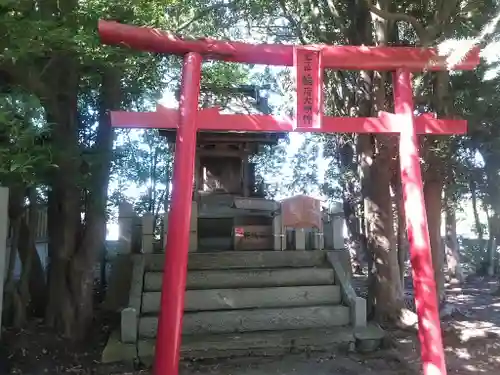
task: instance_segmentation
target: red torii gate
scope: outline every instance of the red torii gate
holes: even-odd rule
[[[462,134],[466,132],[466,122],[461,120],[440,120],[428,115],[414,117],[411,71],[445,69],[445,57],[439,55],[435,49],[398,47],[258,45],[209,39],[185,40],[160,30],[125,25],[109,21],[99,21],[99,32],[103,44],[120,45],[139,50],[184,56],[180,105],[179,111],[158,106],[156,112],[144,113],[112,112],[112,125],[118,127],[177,129],[172,196],[163,278],[161,303],[154,369],[156,375],[178,375],[178,370],[187,264],[193,175],[197,131],[327,132],[376,133],[400,133],[399,152],[405,211],[412,215],[405,215],[410,246],[424,375],[445,375],[446,371],[424,199],[417,134]],[[295,66],[297,70],[297,112],[294,119],[280,119],[266,115],[222,115],[217,108],[198,110],[202,58],[233,62],[287,66]],[[324,68],[352,70],[393,70],[395,115],[383,112],[376,118],[344,118],[324,117],[322,111],[322,74]],[[473,50],[453,69],[472,70],[479,62],[479,50]]]

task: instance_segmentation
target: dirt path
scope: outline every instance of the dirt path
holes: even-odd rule
[[[310,356],[288,356],[277,359],[243,359],[228,361],[220,364],[204,365],[193,365],[183,368],[182,375],[206,374],[215,375],[327,375],[357,375],[380,374],[389,375],[408,374],[407,369],[403,369],[399,359],[386,355],[382,357],[379,352],[379,359],[360,356],[353,354],[340,354],[333,356],[318,355]]]

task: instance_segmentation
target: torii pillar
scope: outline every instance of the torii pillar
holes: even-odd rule
[[[400,164],[405,212],[412,212],[405,215],[410,246],[424,375],[445,375],[446,371],[428,229],[418,148],[418,134],[463,134],[466,130],[466,122],[457,120],[440,120],[427,116],[414,117],[411,71],[445,70],[445,58],[430,48],[345,46],[325,46],[257,45],[208,39],[184,40],[162,31],[119,24],[115,22],[99,21],[99,32],[103,43],[124,46],[149,52],[183,55],[184,61],[180,107],[178,111],[159,108],[153,113],[132,113],[117,112],[112,115],[113,126],[122,127],[165,128],[177,129],[171,210],[169,216],[169,234],[167,242],[154,370],[156,375],[177,375],[178,371],[189,241],[192,183],[194,168],[196,134],[198,130],[212,130],[265,131],[387,133],[400,133]],[[297,74],[297,111],[294,119],[277,119],[272,116],[256,115],[221,115],[217,109],[198,110],[201,64],[203,57],[233,62],[287,66],[295,66]],[[324,118],[322,111],[322,75],[325,68],[329,69],[393,71],[395,114],[383,113],[377,118]],[[474,49],[455,69],[473,69],[479,62],[479,51]]]

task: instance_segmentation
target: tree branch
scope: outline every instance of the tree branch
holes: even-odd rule
[[[305,37],[302,32],[299,22],[296,21],[292,15],[287,9],[285,0],[279,0],[280,6],[281,7],[284,14],[287,19],[292,25],[295,30],[297,35],[299,39],[302,44],[308,44],[308,43]]]
[[[418,37],[422,40],[426,40],[426,30],[418,20],[413,16],[401,13],[394,13],[384,10],[377,8],[372,2],[372,0],[365,0],[368,7],[370,11],[377,16],[382,18],[386,20],[395,21],[403,21],[408,23],[412,25]]]
[[[178,27],[175,32],[179,33],[186,29],[187,28],[192,24],[197,21],[203,18],[213,11],[218,10],[224,8],[230,8],[234,7],[235,3],[236,2],[230,2],[228,3],[224,2],[220,2],[222,3],[215,4],[206,8],[201,10],[190,19],[183,24]]]
[[[440,8],[436,10],[434,18],[434,24],[428,27],[426,31],[428,40],[433,40],[441,34],[449,23],[449,19],[451,16],[453,10],[456,10],[460,0],[447,0],[442,2]]]

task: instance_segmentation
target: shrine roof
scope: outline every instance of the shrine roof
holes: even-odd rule
[[[259,132],[237,131],[226,131],[222,132],[218,131],[198,131],[197,144],[214,143],[226,143],[224,142],[233,143],[252,143],[271,144],[269,145],[277,144],[280,140],[285,138],[287,134],[286,132]],[[165,136],[170,143],[175,143],[176,129],[160,129],[159,131],[160,135]]]

